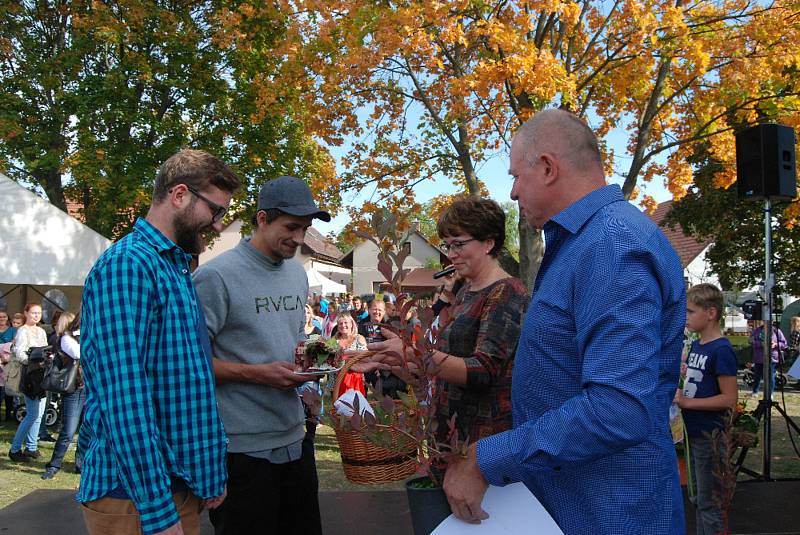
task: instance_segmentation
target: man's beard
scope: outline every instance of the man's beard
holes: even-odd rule
[[[211,225],[204,225],[197,223],[191,221],[189,214],[185,213],[176,215],[173,223],[174,227],[176,245],[177,245],[185,252],[194,255],[199,255],[202,251],[204,246],[203,239],[204,233],[210,229]]]

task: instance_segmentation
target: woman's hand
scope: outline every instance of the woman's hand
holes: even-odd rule
[[[387,329],[381,329],[382,333],[386,340],[381,342],[375,342],[368,344],[368,350],[376,352],[372,360],[377,361],[389,366],[402,366],[407,362],[414,359],[414,352],[411,346],[404,347],[403,339],[393,332]],[[403,356],[405,348],[405,357]]]
[[[463,277],[456,271],[443,278],[443,283],[439,291],[439,299],[446,303],[453,303],[455,300],[455,296],[453,293],[453,289],[458,281]]]

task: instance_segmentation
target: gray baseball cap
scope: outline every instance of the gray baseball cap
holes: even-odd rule
[[[304,217],[318,218],[328,223],[331,219],[331,215],[327,212],[319,209],[315,202],[311,191],[306,183],[299,178],[288,176],[282,176],[265,183],[260,190],[258,200],[257,210],[277,209],[287,214]]]

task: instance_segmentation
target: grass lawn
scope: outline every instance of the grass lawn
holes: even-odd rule
[[[794,450],[787,429],[788,425],[781,415],[773,408],[771,418],[772,437],[771,446],[771,477],[775,479],[782,478],[800,478],[800,460]],[[773,398],[792,418],[796,425],[800,425],[800,390],[795,390],[788,387],[782,399],[780,392],[775,393]],[[762,472],[763,451],[759,440],[759,447],[749,449],[744,466],[759,473]],[[747,410],[754,410],[757,406],[758,400],[754,398],[748,402]],[[792,429],[792,437],[798,449],[800,449],[800,438]],[[741,474],[739,480],[751,479],[747,475]],[[744,391],[740,390],[739,394],[740,398],[748,394]]]
[[[62,464],[62,469],[55,478],[47,481],[41,480],[40,475],[45,471],[45,464],[50,460],[53,450],[54,443],[40,442],[39,447],[42,457],[29,463],[16,463],[11,461],[8,456],[10,445],[17,427],[15,423],[3,421],[0,425],[0,508],[4,507],[36,489],[77,489],[80,476],[74,473],[74,444],[69,450]]]
[[[0,509],[36,489],[77,489],[80,476],[74,473],[74,445],[67,454],[61,470],[54,479],[45,481],[40,478],[53,451],[53,443],[40,442],[39,447],[43,457],[30,463],[14,463],[8,457],[9,448],[16,428],[15,424],[3,421],[0,425]],[[321,490],[400,490],[404,488],[402,482],[376,486],[365,486],[353,484],[346,480],[342,468],[335,435],[331,427],[321,426],[317,429],[316,448],[316,458]]]
[[[6,456],[17,425],[3,421],[0,425],[0,509],[32,491],[39,488],[62,489],[77,489],[80,477],[73,473],[74,463],[74,448],[68,452],[61,470],[53,480],[45,481],[39,478],[53,450],[53,443],[39,443],[43,456],[39,460],[25,464],[11,462]],[[317,465],[321,491],[340,490],[402,490],[402,482],[378,486],[368,486],[356,485],[347,481],[342,470],[335,434],[331,428],[322,425],[317,430],[316,449]],[[794,452],[787,433],[787,425],[773,410],[772,471],[773,478],[800,478],[800,461]],[[794,418],[795,422],[800,423],[800,391],[788,390],[785,395],[787,412]],[[752,448],[746,459],[745,466],[760,472],[761,468],[761,448]],[[754,400],[749,403],[748,409],[753,410],[758,402]],[[795,435],[795,441],[800,448],[800,440]],[[775,399],[781,403],[779,392]],[[750,478],[742,475],[740,479]],[[744,391],[740,391],[740,396],[744,395]]]

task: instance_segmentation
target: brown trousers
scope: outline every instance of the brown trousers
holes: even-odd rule
[[[123,499],[105,497],[97,500],[81,504],[84,521],[90,535],[138,535],[142,533],[139,515],[132,501]],[[183,530],[185,535],[199,535],[200,527],[200,513],[203,508],[201,500],[189,491],[182,491],[174,494],[173,496]]]

